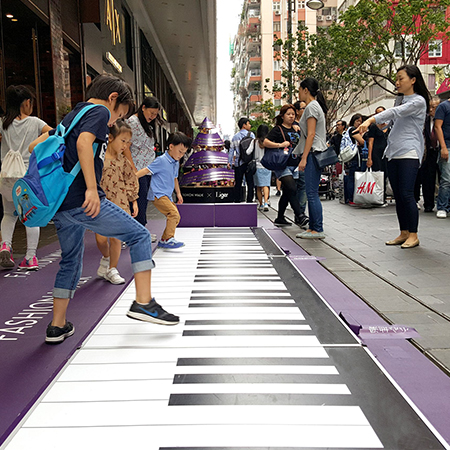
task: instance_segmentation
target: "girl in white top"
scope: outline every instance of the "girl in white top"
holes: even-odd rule
[[[423,132],[426,115],[429,110],[430,95],[418,66],[406,65],[398,68],[396,86],[400,101],[398,105],[371,117],[361,124],[358,130],[361,134],[366,132],[370,124],[391,123],[392,125],[384,155],[388,161],[388,175],[393,191],[396,202],[396,209],[400,230],[400,235],[394,239],[387,241],[385,245],[399,245],[403,248],[412,248],[419,245],[418,232],[418,211],[414,194],[414,188],[418,170],[422,161],[424,152],[424,139]]]
[[[136,172],[146,167],[152,163],[155,158],[155,139],[154,124],[162,122],[159,116],[161,107],[159,101],[154,97],[146,97],[140,106],[137,113],[130,117],[127,121],[132,130],[132,136],[130,148],[123,152],[125,157],[129,160]],[[139,211],[135,219],[145,227],[147,221],[146,213],[148,202],[148,193],[150,186],[150,175],[139,178],[139,190],[138,207]]]
[[[34,96],[26,86],[9,86],[6,92],[6,112],[0,120],[1,148],[1,160],[3,160],[10,149],[20,152],[26,168],[28,168],[30,155],[28,148],[31,143],[42,134],[52,130],[46,123],[37,117],[32,116]],[[7,199],[4,194],[2,199],[4,214],[1,223],[1,232],[2,238],[0,250],[0,266],[6,268],[13,268],[15,264],[13,258],[12,239],[17,217],[14,213],[15,209],[12,200]],[[19,269],[34,270],[39,268],[36,252],[39,239],[40,229],[26,227],[27,241],[27,251],[24,259],[19,265]]]

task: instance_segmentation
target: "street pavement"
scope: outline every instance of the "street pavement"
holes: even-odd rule
[[[324,230],[327,238],[323,240],[308,240],[296,238],[296,234],[302,230],[296,225],[283,228],[286,233],[311,255],[326,258],[319,262],[338,278],[385,319],[389,323],[410,326],[418,331],[420,338],[411,341],[415,345],[440,367],[450,375],[450,217],[446,219],[437,219],[435,213],[424,213],[423,207],[419,213],[419,233],[420,245],[412,249],[402,249],[398,246],[386,246],[384,242],[398,236],[399,232],[394,201],[384,208],[361,208],[342,204],[337,200],[328,200],[322,199],[324,215]],[[276,217],[276,211],[279,197],[271,195],[271,210],[264,214],[272,220]],[[293,220],[293,212],[289,207],[285,216]]]

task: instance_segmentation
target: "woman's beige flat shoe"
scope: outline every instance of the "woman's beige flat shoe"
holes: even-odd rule
[[[419,239],[417,239],[411,243],[405,243],[401,245],[401,248],[405,249],[408,248],[413,248],[419,245],[420,244]]]
[[[407,238],[398,238],[396,239],[390,240],[385,242],[386,245],[400,245],[406,242]]]

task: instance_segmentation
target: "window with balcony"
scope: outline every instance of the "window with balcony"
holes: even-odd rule
[[[275,22],[273,22],[273,31],[276,32],[280,32],[281,30],[281,22],[279,21]]]
[[[297,5],[298,7],[298,9],[305,9],[305,1],[298,1]]]
[[[409,57],[411,53],[409,46],[409,43],[404,41],[400,41],[402,42],[397,42],[395,43],[394,52],[394,56],[397,58],[403,58],[405,59]]]
[[[281,61],[277,59],[278,60],[274,60],[273,65],[273,70],[276,71],[280,71],[281,69]]]
[[[434,40],[436,41],[431,41],[429,44],[429,48],[428,55],[431,59],[432,58],[442,57],[442,40]]]
[[[273,5],[273,10],[276,15],[280,15],[281,13],[281,2],[277,1],[279,2],[274,2]]]

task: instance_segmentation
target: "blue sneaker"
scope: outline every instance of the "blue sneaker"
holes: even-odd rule
[[[176,238],[171,238],[167,240],[160,240],[158,244],[159,249],[160,248],[169,249],[176,249],[184,246],[185,244],[176,240],[174,239]]]
[[[132,304],[127,314],[128,317],[138,320],[148,322],[159,324],[168,325],[175,325],[179,323],[179,317],[169,313],[164,310],[153,298],[149,304],[140,304],[135,301]]]

